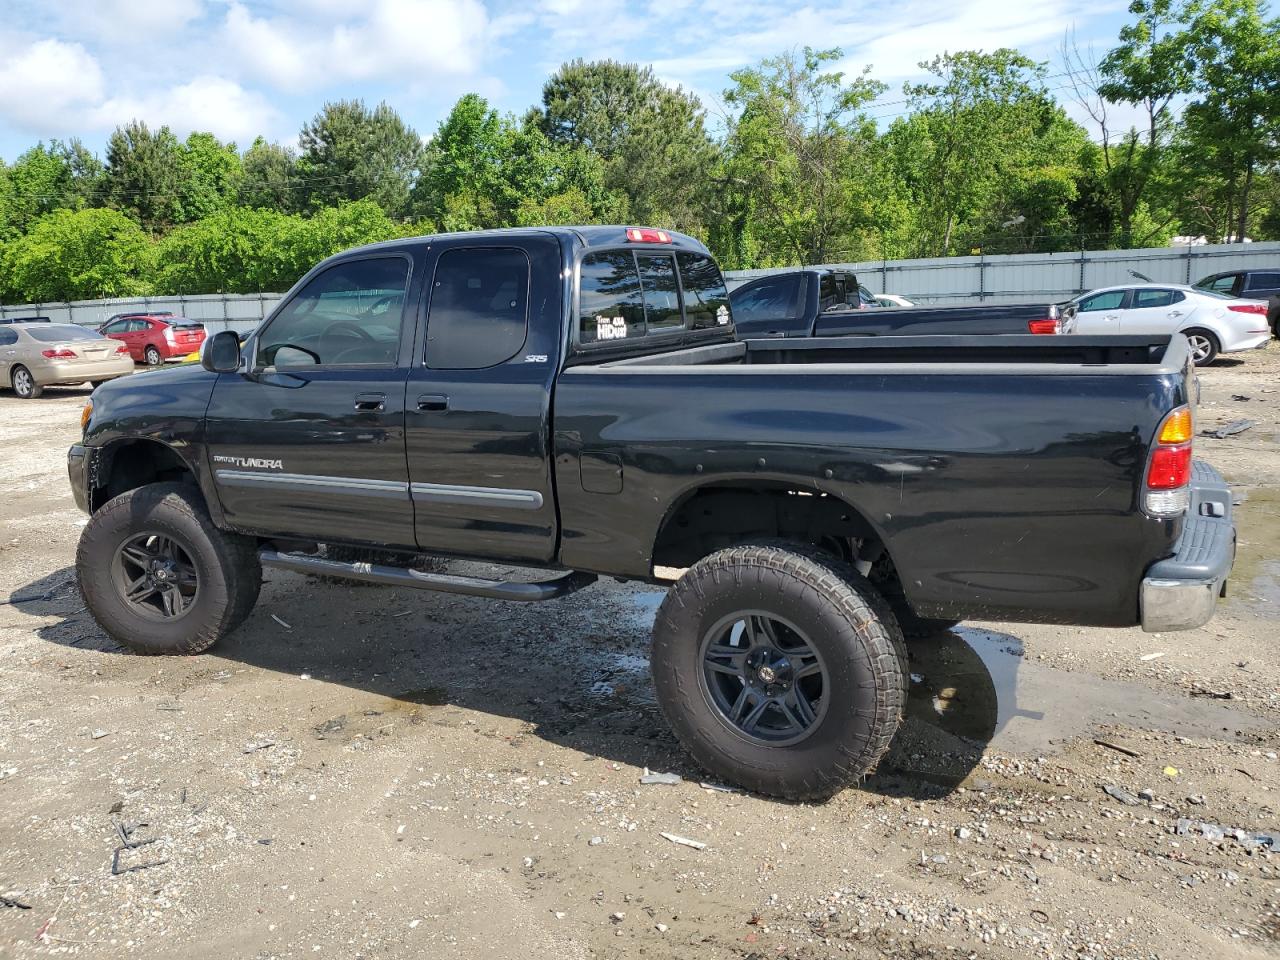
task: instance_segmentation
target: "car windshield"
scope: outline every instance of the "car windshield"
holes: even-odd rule
[[[24,328],[27,334],[36,341],[46,343],[104,339],[97,332],[81,327],[68,324],[59,324],[55,325],[42,325],[38,327],[28,327]]]

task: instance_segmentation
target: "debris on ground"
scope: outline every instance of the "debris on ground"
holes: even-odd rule
[[[276,745],[276,741],[272,740],[264,740],[258,742],[250,743],[245,746],[242,751],[243,754],[251,754],[263,750],[268,749]]]
[[[1201,436],[1222,439],[1242,433],[1250,429],[1256,425],[1256,421],[1248,419],[1240,419],[1228,423],[1215,429],[1206,429],[1201,431]]]
[[[706,849],[707,843],[687,838],[669,833],[663,832],[659,835],[673,843],[689,847],[696,850],[701,850]]]
[[[1093,741],[1096,745],[1115,751],[1130,757],[1137,758],[1141,757],[1141,753],[1135,750],[1125,747],[1100,739],[1095,738]]]
[[[1139,797],[1121,787],[1111,784],[1103,786],[1103,791],[1116,800],[1127,805],[1138,805],[1142,802]]]
[[[287,630],[291,630],[293,629],[291,625],[278,616],[274,614],[270,614],[271,618]]]
[[[22,910],[30,910],[31,906],[16,899],[6,896],[0,896],[0,906],[8,908],[14,908]]]
[[[1229,691],[1213,690],[1197,684],[1192,686],[1191,692],[1191,696],[1207,697],[1213,699],[1228,700],[1233,699],[1233,694]]]
[[[672,773],[650,772],[646,766],[639,782],[642,784],[654,784],[677,785],[683,782],[683,778],[680,775]]]

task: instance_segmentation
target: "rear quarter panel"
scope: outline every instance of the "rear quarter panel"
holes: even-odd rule
[[[1136,507],[1148,445],[1164,413],[1187,400],[1186,374],[1017,374],[975,368],[964,373],[763,365],[752,367],[615,369],[576,368],[561,375],[555,399],[556,473],[562,528],[561,560],[566,566],[625,576],[650,577],[654,540],[669,509],[703,484],[779,481],[837,496],[861,513],[885,541],[917,612],[929,616],[1124,625],[1136,622],[1138,584],[1146,565],[1170,553],[1179,522],[1147,520]],[[580,458],[622,464],[622,489],[614,494],[590,493],[582,486]]]

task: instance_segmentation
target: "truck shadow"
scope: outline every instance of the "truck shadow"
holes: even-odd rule
[[[466,711],[519,720],[524,730],[511,740],[532,736],[577,751],[634,766],[676,772],[695,781],[708,779],[675,741],[657,707],[648,674],[648,640],[654,614],[665,593],[657,589],[600,584],[551,604],[511,604],[389,588],[328,584],[290,573],[272,572],[250,620],[206,656],[173,661],[172,682],[184,699],[199,702],[201,682],[215,682],[209,662],[227,661],[295,677],[301,674],[355,691],[346,714],[353,718],[374,711],[409,712],[417,723],[457,724],[475,721]],[[1019,714],[1013,699],[1020,656],[980,656],[961,629],[910,646],[912,679],[904,722],[877,772],[866,780],[865,789],[888,795],[921,798],[944,796],[969,777],[1004,719]],[[115,656],[132,656],[98,629],[80,599],[70,566],[15,590],[6,602],[16,611],[46,620],[34,632],[50,644]],[[300,737],[315,720],[314,694],[299,694],[296,711]],[[1015,637],[984,632],[985,642],[1021,649]]]

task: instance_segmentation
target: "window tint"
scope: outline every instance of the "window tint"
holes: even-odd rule
[[[1186,300],[1187,299],[1185,291],[1175,290],[1170,292],[1171,296],[1170,304],[1175,304]]]
[[[1079,308],[1079,312],[1087,312],[1118,309],[1124,301],[1126,291],[1116,290],[1095,294],[1082,300]]]
[[[801,311],[800,298],[803,276],[798,274],[761,282],[745,290],[736,290],[732,299],[735,323],[740,326],[746,323],[784,320],[798,317]]]
[[[1280,290],[1280,273],[1264,273],[1261,272],[1248,275],[1247,286],[1247,290]]]
[[[1217,292],[1228,293],[1232,290],[1238,275],[1236,274],[1229,274],[1202,281],[1196,286],[1201,286],[1205,289]]]
[[[15,330],[0,327],[0,346],[5,346],[14,344],[17,340],[17,334]]]
[[[128,322],[127,332],[145,332],[149,330],[151,326],[148,320],[142,319],[133,319]]]
[[[404,258],[394,257],[348,261],[328,268],[315,277],[272,318],[259,337],[258,364],[277,367],[352,364],[394,365],[398,350],[409,265]]]
[[[1150,308],[1168,306],[1173,302],[1173,291],[1167,290],[1140,289],[1135,292],[1135,308]]]
[[[100,335],[94,331],[83,327],[67,324],[59,324],[24,328],[29,336],[38,342],[49,343],[102,339]]]
[[[635,261],[630,251],[614,251],[591,254],[583,258],[580,273],[579,336],[581,344],[640,336],[645,333],[645,318],[644,301]]]
[[[674,258],[667,254],[637,254],[636,258],[641,278],[646,318],[646,336],[683,327],[683,323]]]
[[[727,326],[730,320],[729,298],[722,275],[714,260],[707,256],[688,252],[678,252],[676,256],[683,290],[685,311],[691,328],[695,330],[718,326]]]
[[[127,331],[129,324],[128,320],[118,320],[110,323],[103,330],[104,333],[121,333]]]
[[[426,365],[435,369],[477,369],[493,366],[509,359],[518,352],[526,341],[530,264],[525,252],[512,248],[449,249],[439,256],[432,285],[427,324]]]

